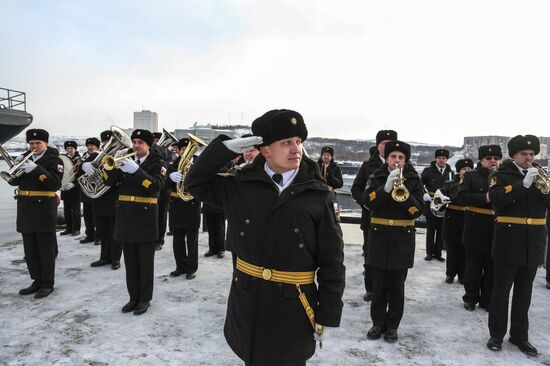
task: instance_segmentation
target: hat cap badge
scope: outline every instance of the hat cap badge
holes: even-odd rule
[[[137,133],[135,134],[140,135],[141,133],[141,131],[137,131]]]
[[[37,133],[35,132],[33,132],[33,136],[37,136]]]
[[[531,143],[531,141],[529,140],[527,140],[527,144],[530,145]]]
[[[400,146],[399,143],[396,143],[395,146]]]
[[[294,117],[293,116],[290,120],[290,122],[294,125],[298,124],[297,123],[297,119]]]

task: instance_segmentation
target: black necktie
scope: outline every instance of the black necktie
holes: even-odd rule
[[[138,166],[142,163],[141,162],[139,158],[136,162]]]
[[[526,176],[527,172],[529,171],[525,169],[523,170],[522,171],[523,175]]]
[[[279,185],[281,185],[282,181],[283,178],[281,174],[280,174],[277,173],[272,176],[273,181],[277,183]]]
[[[443,174],[444,169],[442,168],[440,168],[440,173]]]

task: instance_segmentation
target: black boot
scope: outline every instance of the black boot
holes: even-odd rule
[[[538,352],[536,348],[532,345],[531,345],[529,341],[525,340],[526,341],[518,341],[511,337],[510,336],[509,341],[509,342],[517,346],[520,350],[520,351],[529,356],[537,356]]]
[[[128,303],[123,306],[121,310],[123,313],[127,313],[131,312],[135,310],[138,304],[138,301],[136,301],[130,300]]]
[[[150,306],[150,304],[149,302],[145,302],[143,303],[139,303],[135,309],[134,311],[134,315],[139,315],[143,314],[147,311]]]
[[[19,290],[19,294],[22,295],[29,295],[37,292],[40,288],[40,286],[33,283],[29,287]]]
[[[367,334],[367,339],[371,340],[375,340],[380,338],[382,333],[383,333],[383,327],[378,326],[374,326],[370,328]]]
[[[475,309],[475,304],[473,303],[468,302],[464,302],[464,308],[468,311],[474,311]]]
[[[40,298],[44,298],[48,296],[55,290],[52,288],[46,288],[42,287],[35,293],[34,298],[38,299]]]
[[[445,282],[449,284],[452,284],[454,281],[454,277],[448,276],[446,276]]]
[[[398,340],[398,338],[397,329],[389,329],[385,332],[384,339],[385,341],[389,343],[392,343]]]
[[[60,233],[61,236],[67,235],[71,234],[71,230],[67,230],[67,229],[61,232]]]
[[[502,339],[501,339],[494,337],[490,337],[490,338],[487,343],[487,348],[491,350],[492,351],[501,351],[502,349]]]

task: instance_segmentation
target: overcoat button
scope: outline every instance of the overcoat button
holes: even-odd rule
[[[294,233],[299,233],[299,228],[294,228]]]
[[[245,236],[245,233],[241,231],[240,234],[240,236]]]

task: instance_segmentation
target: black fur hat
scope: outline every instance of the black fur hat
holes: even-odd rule
[[[160,132],[154,132],[152,133],[154,138],[160,139],[162,135],[162,133]]]
[[[178,148],[182,149],[183,148],[187,147],[187,146],[189,143],[189,138],[181,138],[177,143]]]
[[[42,129],[30,129],[26,131],[26,141],[29,142],[33,140],[38,140],[46,142],[50,141],[49,140],[49,134],[46,130]]]
[[[410,145],[404,142],[397,140],[394,140],[390,141],[385,144],[384,153],[384,158],[387,159],[387,158],[391,152],[397,151],[402,152],[405,156],[405,161],[409,161],[411,153],[411,149]]]
[[[334,149],[332,147],[326,146],[324,147],[322,147],[321,152],[321,156],[324,153],[328,153],[332,156],[334,156]]]
[[[110,139],[112,135],[112,132],[110,130],[106,130],[100,133],[100,137],[101,141],[105,141]]]
[[[68,147],[72,147],[76,149],[77,148],[77,144],[76,141],[71,140],[69,141],[65,141],[64,143],[64,147],[65,151]]]
[[[435,150],[435,158],[439,157],[440,156],[446,157],[448,160],[449,156],[449,150],[443,149],[439,149]]]
[[[99,148],[101,144],[99,140],[95,137],[91,137],[86,139],[85,144],[86,146],[91,144],[97,146]]]
[[[455,168],[457,173],[459,173],[462,169],[466,167],[471,167],[469,168],[474,169],[474,164],[472,160],[470,159],[459,159],[455,164]]]
[[[380,144],[381,141],[388,140],[397,140],[398,136],[396,131],[392,130],[380,130],[376,135],[376,145]]]
[[[532,135],[518,135],[509,140],[508,144],[508,148],[509,156],[512,157],[518,152],[524,150],[533,150],[536,156],[540,151],[540,141],[536,136]]]
[[[131,138],[132,140],[136,139],[140,139],[142,140],[150,146],[152,146],[153,142],[153,135],[150,131],[143,129],[137,129],[132,132]]]
[[[263,139],[262,147],[270,144],[276,141],[295,136],[301,137],[303,143],[306,140],[308,133],[303,117],[298,112],[281,108],[280,110],[272,110],[267,112],[253,121],[252,126],[252,133],[256,136],[261,136]]]
[[[479,147],[478,152],[478,156],[479,160],[480,160],[485,157],[490,156],[497,156],[501,158],[502,158],[502,151],[500,146],[498,145],[484,145]]]
[[[373,146],[369,148],[369,156],[373,156],[378,149],[378,147],[377,146]]]

